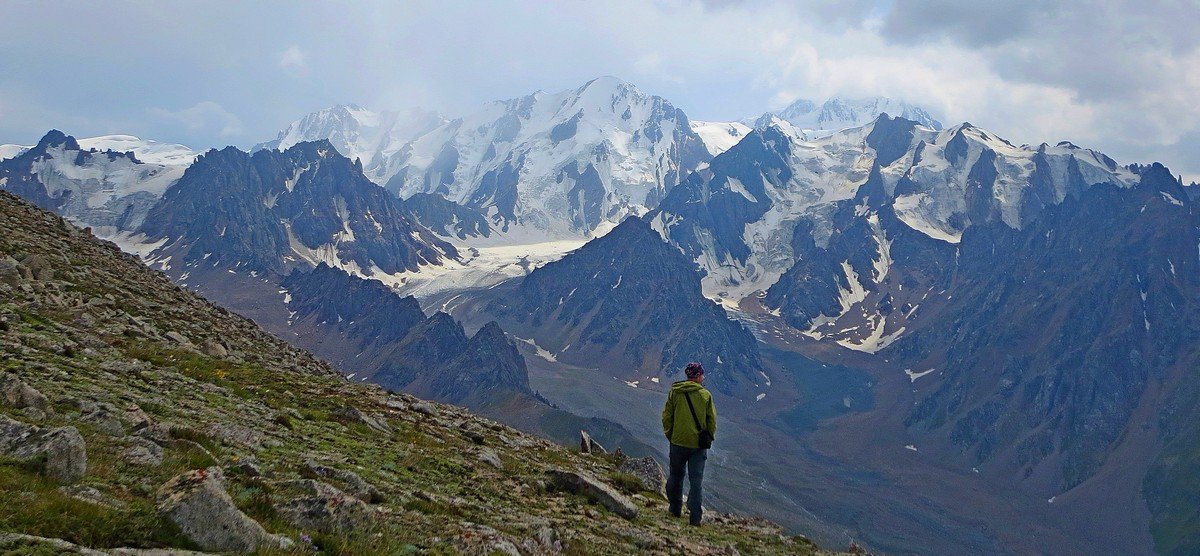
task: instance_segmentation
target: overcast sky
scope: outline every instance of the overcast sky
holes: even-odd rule
[[[0,0],[0,143],[31,144],[52,127],[77,136],[123,133],[202,148],[232,144],[244,147],[273,137],[288,123],[315,109],[351,102],[378,109],[431,108],[456,116],[491,100],[572,88],[598,75],[615,75],[668,99],[694,119],[733,120],[782,107],[796,98],[881,95],[913,101],[949,124],[969,121],[1021,144],[1066,140],[1107,152],[1122,163],[1161,160],[1188,179],[1200,179],[1200,0],[1106,2],[899,0],[790,1],[708,0],[537,2],[450,1],[369,3],[225,2],[32,2]]]

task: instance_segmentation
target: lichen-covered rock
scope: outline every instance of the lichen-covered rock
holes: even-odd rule
[[[503,469],[503,463],[496,451],[488,448],[481,448],[476,456],[478,460],[491,466],[497,469]]]
[[[85,444],[77,429],[73,427],[64,427],[49,429],[21,423],[0,414],[0,455],[24,461],[43,461],[43,471],[50,478],[61,483],[68,484],[76,482],[84,476],[87,466],[87,457]]]
[[[269,548],[285,548],[293,544],[288,539],[268,533],[261,525],[240,511],[226,491],[224,476],[219,466],[185,472],[165,483],[158,491],[158,509],[169,517],[180,529],[185,536],[204,550],[235,552],[246,552]]]
[[[124,426],[120,419],[118,410],[110,404],[104,403],[99,403],[91,406],[91,411],[86,413],[82,416],[82,420],[92,424],[105,434],[115,437],[122,437],[125,433]],[[88,406],[85,405],[84,409],[87,410]]]
[[[384,501],[384,496],[380,490],[353,471],[335,468],[308,461],[302,470],[305,475],[311,478],[333,480],[340,483],[345,492],[367,503],[379,503]]]
[[[638,508],[633,502],[621,494],[615,489],[589,473],[557,469],[549,471],[552,486],[557,489],[582,495],[593,500],[618,515],[627,519],[634,519],[638,514]]]
[[[516,544],[507,538],[500,532],[493,528],[483,525],[464,521],[460,523],[462,532],[453,544],[465,554],[502,554],[514,556],[520,556],[521,553]]]
[[[662,466],[651,456],[639,458],[627,458],[620,463],[618,471],[628,474],[638,479],[644,490],[662,494],[665,490],[666,477]]]
[[[49,402],[42,393],[26,384],[15,375],[11,373],[0,373],[0,403],[13,408],[34,408],[45,412],[50,410]]]
[[[88,556],[106,556],[106,553],[84,547],[62,540],[15,533],[0,533],[0,554],[78,554]]]
[[[330,413],[333,417],[344,422],[351,423],[356,423],[365,425],[380,432],[391,433],[392,429],[385,422],[364,413],[360,410],[352,406],[343,406]]]
[[[117,509],[124,509],[127,505],[120,500],[104,494],[95,488],[82,485],[71,485],[69,486],[63,486],[58,489],[60,492],[78,500],[97,505]]]
[[[310,479],[284,481],[277,485],[284,490],[296,491],[299,495],[276,505],[276,509],[282,517],[294,526],[301,529],[328,533],[332,532],[345,533],[354,531],[373,522],[375,515],[371,507],[361,500],[344,492],[329,484]]]
[[[134,465],[155,467],[161,465],[163,460],[163,448],[158,444],[145,438],[134,436],[130,436],[125,439],[128,443],[122,454],[124,460],[129,463]]]

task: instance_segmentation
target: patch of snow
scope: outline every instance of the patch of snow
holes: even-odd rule
[[[909,369],[904,370],[905,374],[910,378],[910,383],[915,383],[916,380],[933,372],[937,369],[933,368],[928,369],[928,370],[920,372],[915,372]]]
[[[525,339],[514,336],[514,338],[535,348],[535,352],[538,357],[550,362],[557,362],[556,356],[552,353],[538,345],[533,339]]]

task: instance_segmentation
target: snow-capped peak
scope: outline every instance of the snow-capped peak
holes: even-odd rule
[[[381,183],[387,178],[386,158],[388,154],[397,152],[408,142],[446,122],[445,118],[436,112],[419,109],[404,111],[374,111],[355,104],[345,104],[319,110],[293,122],[273,140],[255,145],[251,151],[266,149],[285,150],[301,142],[326,139],[343,155],[351,159],[362,159],[366,175]]]
[[[95,150],[100,152],[111,151],[118,153],[132,152],[139,162],[166,166],[180,166],[185,167],[191,164],[201,153],[181,144],[162,143],[151,140],[144,140],[132,135],[105,135],[79,139],[78,144],[83,151]],[[16,157],[29,150],[32,146],[7,144],[0,146],[0,160]]]
[[[908,102],[880,96],[857,98],[833,97],[819,104],[807,99],[799,99],[781,110],[766,113],[755,122],[756,126],[762,125],[772,116],[785,120],[804,131],[808,137],[827,135],[838,130],[866,125],[885,113],[912,121],[934,130],[940,130],[943,126],[925,110]]]

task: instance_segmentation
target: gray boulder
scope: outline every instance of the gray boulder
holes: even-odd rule
[[[15,533],[0,533],[0,554],[78,554],[88,556],[107,556],[104,552],[97,551],[62,540]]]
[[[332,417],[344,422],[363,424],[377,431],[391,434],[392,430],[385,422],[364,413],[358,409],[352,406],[344,406],[331,412]]]
[[[375,516],[374,510],[363,501],[344,492],[329,484],[310,479],[304,479],[277,483],[281,490],[290,490],[298,493],[299,495],[275,506],[280,516],[297,528],[327,533],[332,532],[347,533],[372,523]]]
[[[581,452],[585,454],[605,454],[607,453],[606,449],[591,437],[585,430],[581,430],[580,433],[581,440],[580,444]]]
[[[86,472],[87,464],[86,445],[75,427],[43,428],[19,422],[0,414],[0,454],[9,457],[24,461],[32,461],[43,460],[43,472],[53,480],[66,484],[74,483],[83,477]]]
[[[90,412],[86,412],[82,417],[83,421],[90,423],[97,427],[100,431],[110,436],[117,437],[121,437],[125,435],[125,430],[120,418],[120,412],[110,404],[104,403],[96,403]]]
[[[125,438],[128,444],[122,453],[124,460],[129,463],[135,465],[156,467],[162,464],[163,460],[163,448],[158,444],[148,439],[136,436],[130,436]]]
[[[7,256],[0,259],[0,284],[16,287],[21,281],[21,274],[18,268],[16,261]]]
[[[627,458],[620,463],[618,471],[628,474],[638,479],[644,490],[657,493],[664,494],[666,477],[663,468],[654,458],[648,456],[640,458]]]
[[[233,501],[226,491],[224,475],[219,467],[211,467],[182,473],[159,488],[157,508],[177,525],[185,536],[204,550],[226,552],[249,552],[261,549],[290,547],[292,543],[288,538],[269,534],[261,525],[238,510]]]
[[[308,461],[302,471],[308,478],[333,480],[339,483],[347,493],[365,502],[372,503],[379,503],[385,500],[380,490],[365,480],[355,472],[331,467]]]
[[[638,508],[634,503],[615,489],[589,473],[563,470],[550,470],[550,484],[557,489],[582,495],[597,502],[602,506],[622,517],[633,520],[638,514]]]
[[[48,400],[42,393],[26,384],[15,375],[11,373],[0,373],[0,402],[7,406],[19,409],[24,408],[34,408],[46,412],[51,410]]]
[[[477,459],[482,462],[487,464],[497,469],[503,469],[503,463],[496,451],[488,448],[481,448],[477,454]]]

